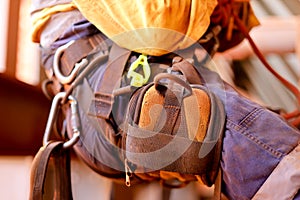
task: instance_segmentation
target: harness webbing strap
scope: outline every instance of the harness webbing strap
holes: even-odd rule
[[[97,50],[95,49],[99,49],[103,51],[108,50],[109,46],[105,40],[106,39],[104,35],[100,34],[96,34],[90,37],[77,40],[66,49],[65,50],[60,59],[61,70],[64,75],[69,75],[72,70],[77,62],[89,55],[91,52]]]
[[[108,119],[110,114],[111,114],[112,109],[114,100],[113,94],[113,90],[120,87],[121,77],[122,79],[123,72],[126,66],[126,63],[131,53],[132,52],[128,50],[120,47],[114,44],[111,48],[108,61],[107,66],[103,75],[103,76],[98,85],[97,92],[95,92],[94,105],[97,105],[97,110],[96,115],[103,118]]]

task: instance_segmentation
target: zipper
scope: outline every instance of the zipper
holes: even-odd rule
[[[130,179],[131,176],[132,178],[132,171],[128,164],[128,162],[127,157],[124,162],[126,163],[124,163],[125,165],[125,173],[126,177],[125,182],[126,186],[129,187],[131,186]]]

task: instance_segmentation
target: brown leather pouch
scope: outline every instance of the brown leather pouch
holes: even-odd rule
[[[214,184],[218,172],[221,147],[221,143],[225,114],[222,103],[205,87],[200,84],[190,84],[186,79],[180,69],[176,72],[157,74],[153,82],[141,88],[134,93],[129,104],[128,115],[128,129],[125,142],[126,158],[132,172],[141,178],[147,180],[156,179],[161,180],[163,184],[172,187],[179,187],[191,181],[198,180],[209,186]],[[184,70],[189,69],[194,70],[192,65],[185,61],[181,61],[186,65]]]

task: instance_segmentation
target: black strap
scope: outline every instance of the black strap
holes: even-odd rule
[[[63,148],[63,141],[50,141],[47,145],[40,148],[33,161],[31,172],[30,197],[29,199],[32,200],[55,199],[58,200],[68,200],[72,199],[71,183],[70,166],[70,154],[69,150]]]

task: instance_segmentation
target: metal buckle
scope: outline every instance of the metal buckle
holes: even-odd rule
[[[77,101],[72,95],[68,95],[68,99],[70,103],[71,113],[71,125],[73,133],[73,134],[72,138],[71,138],[63,144],[64,149],[65,148],[69,148],[76,144],[79,139],[80,133],[80,121],[78,117],[78,106]],[[61,100],[65,97],[66,93],[67,92],[59,92],[54,98],[51,107],[49,115],[44,134],[43,141],[43,145],[45,145],[49,142],[50,138],[51,130],[54,124],[56,116]]]

